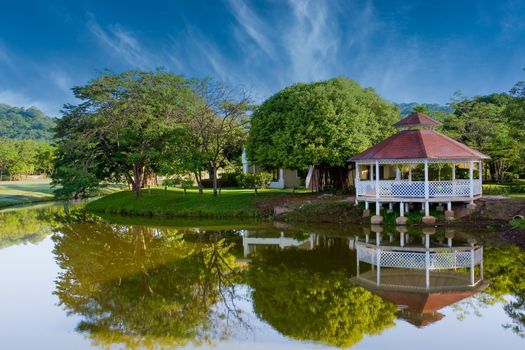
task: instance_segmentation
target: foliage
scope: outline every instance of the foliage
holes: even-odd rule
[[[448,135],[490,156],[488,162],[491,180],[500,182],[505,180],[505,172],[512,171],[523,174],[525,163],[525,134],[523,130],[524,120],[523,114],[519,115],[523,109],[522,105],[525,101],[517,89],[515,95],[503,93],[484,96],[478,96],[471,99],[458,95],[452,104],[455,113],[444,116],[443,131]]]
[[[440,120],[443,115],[453,112],[453,109],[448,105],[430,104],[426,103],[422,104],[414,102],[410,103],[396,103],[396,105],[400,110],[400,116],[406,116],[415,111],[425,114],[435,119]]]
[[[519,219],[514,219],[509,222],[510,226],[513,228],[517,229],[521,229],[525,230],[525,219],[521,219],[517,218]]]
[[[43,174],[52,174],[53,170],[53,163],[55,148],[45,141],[25,140],[21,140],[4,138],[0,138],[0,175],[8,174],[11,180],[17,179],[21,179],[22,175]]]
[[[52,118],[47,116],[38,109],[34,107],[27,108],[19,108],[0,103],[0,138],[25,139],[29,139],[41,141],[51,141],[53,136],[52,130],[55,125],[55,120]]]
[[[245,138],[246,111],[250,108],[249,98],[242,92],[221,83],[206,79],[192,85],[192,95],[187,110],[187,127],[185,131],[184,140],[178,148],[174,150],[176,162],[169,164],[167,168],[194,174],[201,192],[203,187],[203,180],[200,173],[206,169],[209,173],[214,195],[218,195],[218,169],[227,165],[240,157],[242,144]]]
[[[90,81],[86,86],[73,88],[74,96],[83,102],[77,105],[65,105],[64,116],[57,122],[56,139],[59,148],[56,163],[57,171],[53,177],[54,183],[62,186],[56,193],[61,197],[86,197],[104,181],[115,181],[124,178],[131,184],[137,198],[141,196],[141,189],[148,174],[159,170],[162,156],[169,153],[171,148],[176,148],[183,115],[190,92],[188,81],[182,77],[160,70],[153,72],[132,71],[120,74],[105,73]]]
[[[329,167],[344,167],[347,158],[381,141],[393,132],[392,124],[398,119],[398,109],[393,105],[385,101],[370,88],[362,88],[354,81],[344,78],[336,78],[330,80],[308,84],[299,83],[285,88],[262,103],[252,114],[250,133],[246,145],[247,156],[253,163],[269,168],[304,169],[311,165]]]
[[[245,173],[239,174],[238,181],[241,187],[254,189],[257,195],[257,188],[265,188],[269,185],[273,178],[273,176],[271,173],[263,172],[259,172],[255,173]]]
[[[229,253],[230,247],[221,237],[213,235],[188,241],[175,229],[157,229],[149,227],[97,224],[68,224],[61,227],[53,237],[55,244],[54,253],[62,271],[57,279],[55,293],[66,310],[82,317],[76,329],[86,334],[98,345],[108,346],[120,344],[128,348],[170,348],[192,342],[196,345],[209,342],[211,333],[227,336],[227,321],[221,329],[215,320],[227,319],[231,311],[235,315],[236,311],[232,305],[235,296],[233,286],[236,278],[234,257]],[[225,306],[219,310],[212,307],[220,302]]]
[[[366,333],[370,335],[381,333],[385,329],[394,325],[396,306],[387,302],[365,289],[352,284],[341,270],[321,273],[301,264],[301,260],[289,259],[290,263],[274,264],[264,260],[264,257],[259,257],[249,269],[249,283],[252,288],[255,312],[284,335],[299,340],[308,340],[339,347],[351,347],[360,341]]]

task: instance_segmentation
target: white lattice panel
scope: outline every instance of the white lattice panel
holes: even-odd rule
[[[425,198],[425,185],[424,181],[414,181],[402,180],[398,181],[386,180],[379,180],[379,197],[386,197],[413,198]],[[452,181],[429,181],[429,197],[468,197],[470,194],[470,180],[456,180]],[[376,181],[359,181],[357,185],[357,194],[363,196],[376,196]],[[481,194],[481,180],[474,180],[474,194]]]
[[[391,246],[387,250],[364,245],[358,243],[357,250],[359,260],[365,262],[376,265],[377,263],[377,254],[380,254],[380,265],[383,267],[390,267],[410,269],[426,269],[427,251],[403,251],[391,250]],[[450,269],[461,268],[466,268],[471,267],[472,251],[459,248],[456,250],[452,248],[451,250],[428,251],[429,267],[430,270]],[[483,249],[479,247],[474,250],[474,265],[480,264],[483,258]]]
[[[400,252],[382,251],[381,256],[380,263],[382,267],[394,267],[412,269],[425,269],[425,255],[417,252]]]
[[[482,181],[480,180],[474,180],[474,195],[480,195],[482,192]]]

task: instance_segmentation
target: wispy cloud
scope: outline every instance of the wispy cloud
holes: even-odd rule
[[[155,56],[143,47],[137,38],[133,34],[122,26],[118,24],[111,25],[106,29],[102,28],[93,17],[88,24],[88,27],[90,31],[100,43],[114,55],[123,60],[128,64],[135,68],[144,69],[152,69],[157,67],[159,63]]]
[[[271,27],[255,14],[249,7],[245,1],[237,0],[229,0],[231,11],[234,17],[242,29],[241,32],[255,42],[260,49],[269,56],[272,57],[275,55],[275,48],[271,41],[266,35],[273,31]]]

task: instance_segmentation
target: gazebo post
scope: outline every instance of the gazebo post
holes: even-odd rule
[[[426,248],[425,257],[425,270],[426,288],[428,289],[430,286],[430,278],[429,274],[430,266],[430,254],[429,250],[430,246],[430,238],[429,240],[430,235],[429,234],[425,234],[425,250]]]
[[[473,168],[474,162],[471,160],[469,164],[469,196],[471,200],[471,205],[473,202],[473,192],[474,188],[473,183]]]
[[[380,173],[379,162],[377,159],[375,162],[375,190],[376,206],[376,210],[375,215],[371,217],[371,223],[374,224],[381,224],[383,220],[383,218],[380,214],[381,205],[379,200],[380,196]]]
[[[476,206],[474,203],[473,196],[474,198],[474,185],[473,168],[474,162],[471,160],[470,159],[469,166],[469,195],[470,201],[468,205],[467,206],[468,209],[472,210],[476,208]]]
[[[404,215],[404,203],[402,202],[401,201],[399,206],[400,208],[400,216],[403,217]]]
[[[425,211],[424,216],[422,220],[424,224],[434,224],[436,220],[434,216],[430,216],[429,209],[429,184],[428,163],[428,159],[424,159],[424,189],[425,201],[424,199]]]
[[[354,204],[357,205],[358,203],[358,195],[359,193],[358,188],[360,179],[360,175],[359,166],[360,168],[359,162],[356,162],[355,165],[355,175],[354,179],[355,195],[355,199]]]

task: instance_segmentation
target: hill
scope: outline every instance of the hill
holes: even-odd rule
[[[439,114],[445,114],[452,113],[453,109],[449,106],[445,105],[422,103],[410,102],[412,103],[396,103],[400,111],[401,116],[405,116],[411,113],[414,107],[419,106],[425,106],[429,112],[429,116],[434,117],[439,116]]]
[[[54,119],[46,115],[36,107],[24,108],[15,107],[0,103],[0,138],[4,137],[16,139],[24,139],[43,140],[48,141],[52,139],[53,135],[52,130],[55,125]]]

